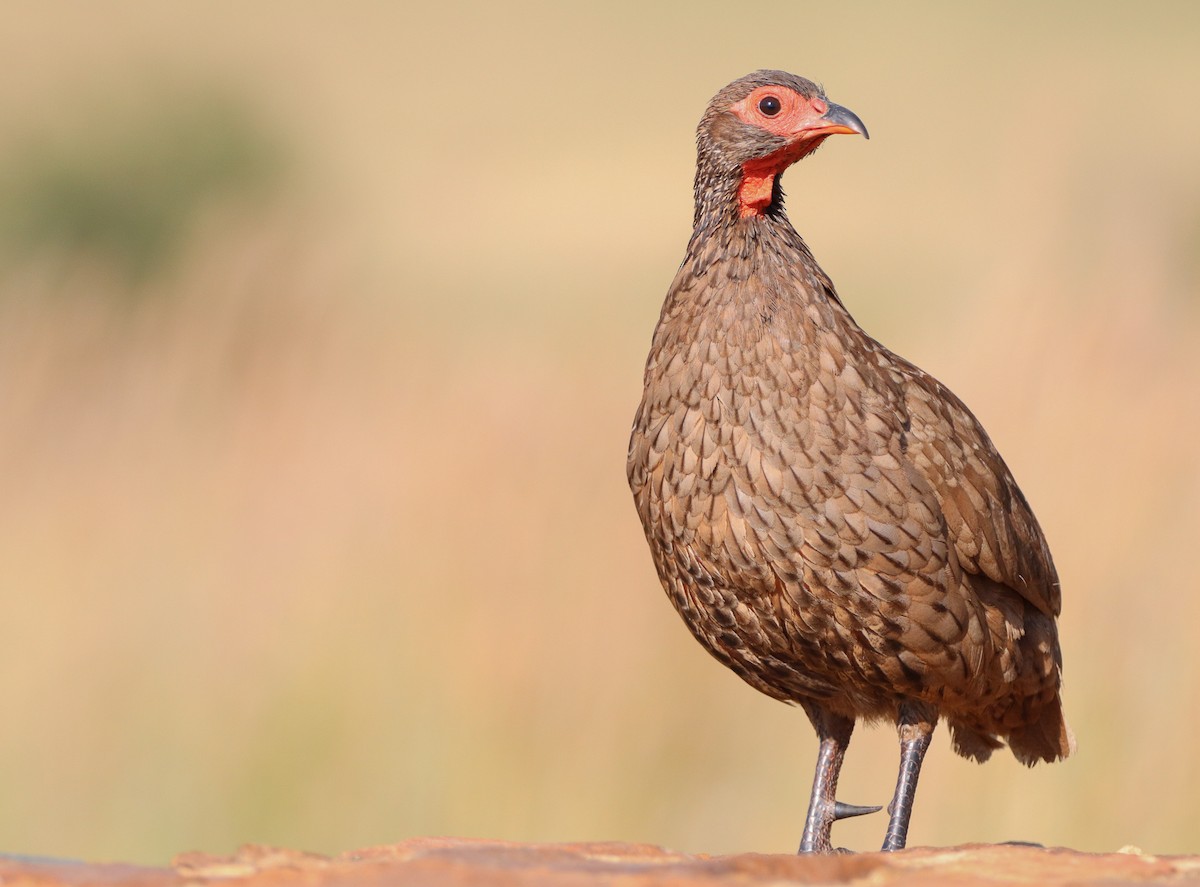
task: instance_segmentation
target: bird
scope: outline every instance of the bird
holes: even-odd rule
[[[858,115],[831,101],[815,82],[780,70],[758,70],[719,90],[698,123],[693,232],[655,326],[627,454],[627,476],[659,580],[683,621],[704,648],[756,690],[803,709],[818,737],[817,763],[799,853],[832,852],[833,822],[882,809],[839,802],[835,796],[843,758],[857,722],[892,722],[898,730],[900,761],[882,850],[905,848],[920,771],[936,725],[946,721],[955,753],[981,763],[1005,744],[1024,765],[1066,759],[1076,746],[1061,703],[1062,661],[1056,620],[1061,611],[1060,583],[1044,534],[1011,472],[973,412],[942,383],[872,338],[856,323],[785,212],[781,175],[835,134],[869,135]]]

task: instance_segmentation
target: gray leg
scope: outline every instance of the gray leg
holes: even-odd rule
[[[906,842],[916,788],[923,759],[930,743],[937,720],[937,712],[929,707],[916,704],[901,705],[898,727],[901,746],[901,758],[894,798],[888,807],[890,818],[882,851],[892,851],[904,849]]]
[[[803,836],[799,849],[799,853],[821,853],[832,852],[831,829],[836,820],[878,811],[880,807],[862,807],[836,802],[836,790],[840,769],[854,726],[853,720],[829,713],[818,705],[809,703],[803,706],[817,732],[820,743],[809,806]]]

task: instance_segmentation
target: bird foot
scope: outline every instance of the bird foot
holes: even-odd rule
[[[821,855],[825,854],[840,855],[855,855],[856,851],[843,847],[834,847],[830,845],[824,846],[816,846],[809,848],[801,847],[798,852],[799,855]]]
[[[802,854],[817,854],[830,853],[843,854],[853,852],[843,848],[834,848],[830,842],[830,830],[833,823],[839,820],[873,813],[881,810],[882,806],[863,806],[834,801],[831,806],[827,800],[819,808],[824,814],[821,821],[810,820],[798,852]]]

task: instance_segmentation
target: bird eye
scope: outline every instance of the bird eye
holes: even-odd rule
[[[781,109],[781,103],[777,97],[769,95],[761,99],[758,105],[759,111],[766,116],[772,117],[779,113]]]

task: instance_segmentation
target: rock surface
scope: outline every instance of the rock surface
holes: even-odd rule
[[[391,846],[374,847],[329,857],[261,846],[246,846],[230,858],[191,852],[177,857],[170,867],[142,867],[123,864],[93,864],[11,857],[0,859],[0,883],[7,885],[135,885],[139,887],[196,887],[225,884],[270,887],[331,887],[335,885],[512,885],[616,885],[635,887],[642,885],[777,885],[784,884],[975,885],[1200,884],[1200,856],[1148,856],[1133,848],[1108,855],[1017,845],[974,845],[937,849],[915,849],[893,854],[866,854],[806,857],[752,854],[729,856],[683,855],[652,846],[611,843],[527,844],[444,838],[416,838]]]

